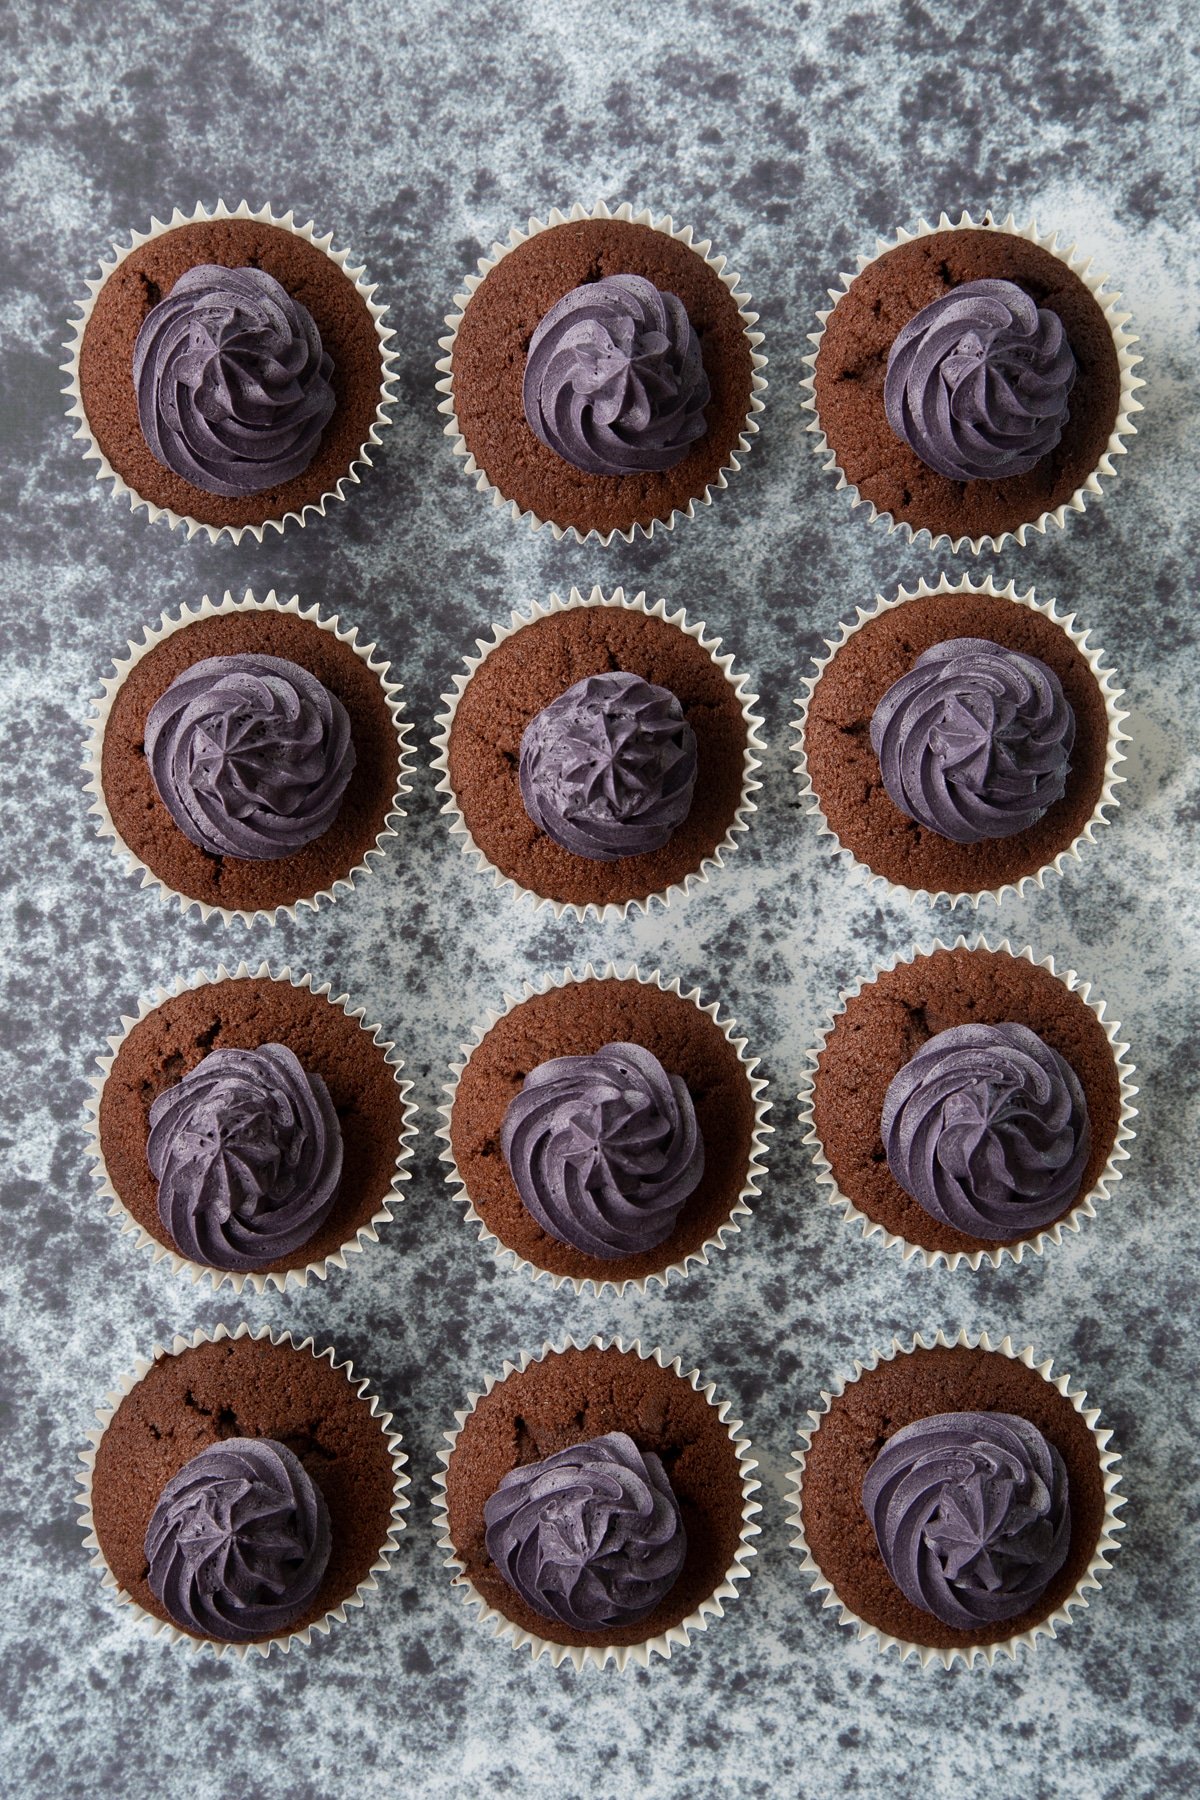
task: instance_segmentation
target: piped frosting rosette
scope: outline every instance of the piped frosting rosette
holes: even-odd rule
[[[556,541],[569,537],[607,547],[616,539],[629,543],[696,516],[696,508],[710,505],[741,465],[757,434],[767,385],[757,313],[748,310],[751,296],[707,240],[695,240],[691,227],[678,228],[670,216],[598,201],[591,207],[552,208],[544,220],[532,215],[524,228],[512,227],[507,243],[492,243],[490,256],[479,259],[477,274],[468,274],[444,321],[448,334],[439,339],[439,412],[447,417],[443,430],[479,492],[537,533],[548,526]],[[736,443],[714,480],[668,518],[605,532],[561,526],[525,510],[496,487],[468,449],[456,412],[453,365],[455,345],[466,307],[485,277],[510,251],[545,231],[575,220],[623,220],[659,231],[694,250],[729,289],[743,323],[752,369],[749,407]],[[622,275],[576,289],[558,302],[533,334],[525,389],[526,415],[538,438],[579,466],[600,474],[669,467],[702,427],[708,386],[693,337],[690,346],[678,297],[661,293],[641,278]]]
[[[611,922],[671,905],[708,881],[739,847],[756,809],[763,721],[745,673],[736,673],[732,654],[719,654],[721,639],[712,637],[703,621],[690,622],[683,607],[671,612],[663,599],[648,604],[644,590],[629,596],[619,587],[609,594],[594,586],[588,594],[572,587],[565,599],[553,592],[545,604],[535,601],[528,615],[513,611],[510,622],[493,624],[490,637],[477,639],[479,655],[464,658],[465,672],[453,676],[454,691],[443,695],[433,743],[437,793],[447,796],[441,809],[463,855],[474,857],[478,869],[517,900],[582,922],[594,918]],[[499,645],[543,619],[584,606],[620,609],[667,621],[707,650],[737,696],[746,730],[741,798],[724,837],[695,870],[657,892],[619,903],[559,901],[525,887],[496,867],[473,838],[450,779],[450,737],[458,706],[472,676]],[[541,827],[593,858],[629,853],[631,830],[639,848],[648,848],[685,816],[695,780],[695,754],[691,731],[664,689],[622,674],[619,700],[608,695],[603,674],[575,684],[531,722],[519,772],[524,791],[536,767],[539,789],[549,797],[533,799]],[[629,749],[629,699],[633,700],[634,770],[630,779],[628,756],[617,787],[612,786],[615,752]],[[637,814],[636,825],[621,817],[622,812]]]
[[[1056,599],[1040,600],[1033,589],[942,573],[933,584],[921,578],[913,589],[900,586],[893,596],[880,594],[828,639],[797,699],[792,749],[800,755],[795,770],[805,811],[817,821],[820,841],[854,879],[904,900],[921,899],[933,906],[1003,904],[1073,867],[1119,807],[1128,718],[1115,670],[1074,613],[1063,614]],[[1001,598],[1041,614],[1060,628],[1084,657],[1101,693],[1108,727],[1100,794],[1082,830],[1038,870],[992,886],[954,890],[904,885],[866,866],[840,839],[824,813],[810,770],[804,739],[811,703],[819,682],[839,651],[874,620],[916,600],[955,594]],[[878,704],[869,734],[887,790],[900,809],[951,842],[968,843],[1020,833],[1060,797],[1076,735],[1058,683],[1039,660],[972,639],[951,637],[917,659]]]
[[[253,210],[245,200],[232,210],[220,199],[212,209],[198,203],[188,215],[176,207],[166,223],[152,218],[148,232],[133,231],[128,245],[114,244],[71,322],[65,363],[67,415],[99,482],[111,481],[113,496],[192,537],[203,531],[214,544],[227,535],[236,546],[247,535],[261,543],[269,526],[281,532],[291,523],[303,526],[361,481],[360,469],[370,467],[395,399],[394,331],[384,323],[387,311],[348,250],[334,250],[332,234],[318,234],[312,221],[297,225],[293,211],[278,216],[269,205]],[[217,526],[147,500],[130,486],[102,451],[86,414],[80,382],[80,359],[85,332],[101,289],[132,252],[182,226],[250,219],[291,234],[320,249],[353,285],[374,323],[380,358],[379,398],[368,435],[334,486],[296,511],[255,524]],[[326,356],[313,341],[315,328],[305,308],[259,270],[198,266],[183,275],[156,311],[154,327],[137,346],[135,382],[144,434],[155,458],[196,485],[216,494],[254,493],[288,480],[305,467],[332,409]]]
[[[98,1057],[86,1108],[92,1179],[125,1237],[195,1285],[207,1281],[215,1293],[228,1283],[235,1294],[293,1290],[350,1267],[391,1221],[415,1146],[417,1106],[408,1099],[413,1083],[402,1078],[403,1061],[379,1024],[366,1023],[364,1007],[286,966],[275,972],[265,963],[197,972],[141,997],[136,1015],[122,1016],[119,1031],[107,1039],[110,1054]],[[179,1248],[174,1249],[146,1230],[121,1199],[105,1161],[99,1115],[105,1086],[123,1044],[136,1026],[169,999],[219,982],[268,979],[309,991],[357,1022],[392,1072],[402,1101],[402,1123],[390,1188],[370,1217],[334,1252],[279,1271],[265,1265],[302,1252],[333,1207],[342,1166],[342,1132],[324,1080],[306,1069],[286,1046],[270,1043],[257,1051],[211,1050],[188,1076],[160,1094],[151,1107],[146,1159],[158,1186],[159,1217]]]
[[[874,252],[857,256],[855,270],[840,273],[838,287],[829,289],[830,308],[818,312],[803,384],[813,451],[850,496],[852,509],[866,505],[869,523],[881,522],[889,534],[902,530],[910,543],[929,536],[931,549],[945,543],[953,554],[1000,551],[1011,540],[1024,547],[1029,533],[1059,529],[1103,492],[1101,480],[1116,476],[1115,459],[1128,451],[1125,440],[1137,432],[1132,418],[1144,408],[1135,394],[1146,383],[1133,372],[1143,359],[1132,350],[1138,338],[1128,328],[1131,315],[1120,308],[1121,297],[1074,244],[1061,249],[1058,232],[1042,232],[1035,219],[1020,227],[1012,213],[1002,218],[988,208],[978,220],[965,210],[957,221],[942,212],[933,226],[921,217],[914,232],[900,226],[891,238],[877,238]],[[877,509],[846,477],[820,423],[815,392],[815,366],[830,314],[866,267],[893,249],[939,232],[988,230],[1020,237],[1059,258],[1091,291],[1112,334],[1119,373],[1118,413],[1101,459],[1069,499],[1011,531],[974,537],[917,529]],[[968,319],[952,288],[934,317],[911,322],[892,377],[888,419],[933,467],[955,481],[1014,473],[1056,443],[1073,376],[1053,327],[1041,322],[1041,310],[1007,295],[977,298]],[[974,334],[974,353],[962,357],[959,346]],[[980,281],[963,286],[1012,288],[1015,284]],[[979,430],[985,404],[989,415],[986,434]]]
[[[501,1262],[559,1288],[570,1284],[576,1295],[648,1291],[707,1263],[743,1227],[767,1169],[762,1157],[769,1134],[767,1081],[756,1074],[759,1062],[717,1002],[702,1002],[699,988],[685,991],[678,977],[668,983],[660,972],[587,963],[579,974],[570,968],[504,995],[504,1007],[490,1010],[473,1041],[460,1047],[460,1060],[453,1062],[437,1135],[446,1146],[439,1155],[467,1225],[478,1224],[478,1239]],[[643,1278],[568,1275],[542,1267],[503,1243],[476,1208],[452,1148],[451,1121],[461,1078],[473,1054],[496,1023],[536,995],[595,980],[633,981],[676,995],[710,1017],[736,1051],[751,1091],[754,1113],[749,1159],[742,1185],[726,1218],[700,1246]],[[666,1238],[704,1171],[704,1149],[685,1084],[639,1045],[612,1044],[598,1056],[555,1057],[533,1070],[507,1112],[503,1152],[524,1205],[550,1235],[606,1260],[650,1250]]]
[[[294,596],[281,600],[273,589],[259,600],[249,588],[239,599],[227,590],[218,603],[206,596],[144,628],[141,643],[131,642],[94,699],[82,767],[97,837],[108,840],[127,873],[139,875],[141,888],[157,888],[161,901],[176,902],[184,915],[196,908],[203,922],[216,915],[225,926],[276,922],[336,900],[375,872],[404,815],[413,755],[402,705],[403,686],[387,679],[391,665],[377,655],[377,645],[359,643],[358,631]],[[149,651],[194,623],[222,615],[273,613],[301,618],[345,644],[377,676],[396,736],[396,787],[383,827],[358,861],[313,894],[265,909],[231,908],[180,892],[151,870],[121,837],[105,797],[102,776],[106,727],[119,690]],[[176,824],[192,842],[213,855],[268,860],[289,856],[332,825],[355,764],[344,707],[307,671],[278,657],[234,655],[191,664],[151,710],[147,723],[147,752],[158,791]]]
[[[338,1362],[333,1346],[318,1351],[313,1338],[242,1323],[176,1335],[168,1349],[156,1344],[149,1358],[138,1358],[96,1411],[98,1426],[87,1433],[88,1447],[79,1454],[79,1526],[102,1587],[135,1622],[163,1641],[240,1660],[308,1647],[315,1636],[326,1636],[379,1590],[378,1577],[389,1570],[405,1521],[408,1459],[389,1413],[349,1361]],[[313,1356],[341,1373],[384,1437],[393,1472],[390,1524],[368,1572],[350,1593],[313,1622],[295,1630],[290,1622],[310,1611],[329,1554],[330,1524],[323,1497],[288,1446],[266,1439],[227,1439],[192,1457],[159,1495],[147,1535],[146,1553],[151,1589],[178,1625],[149,1613],[121,1586],[107,1563],[95,1526],[92,1491],[98,1447],[122,1403],[157,1364],[203,1345],[250,1338]]]
[[[926,1668],[994,1666],[1057,1636],[1076,1611],[1087,1607],[1120,1544],[1119,1454],[1109,1447],[1112,1435],[1067,1373],[1053,1375],[1053,1359],[1039,1360],[1031,1345],[1017,1350],[1010,1336],[940,1329],[934,1334],[917,1333],[854,1361],[851,1372],[837,1375],[800,1430],[788,1494],[793,1549],[801,1554],[812,1594],[864,1643]],[[1096,1542],[1073,1589],[1036,1624],[990,1643],[940,1647],[897,1637],[857,1615],[841,1598],[810,1548],[802,1511],[806,1466],[818,1435],[833,1406],[868,1372],[917,1352],[951,1347],[1009,1359],[1035,1372],[1069,1402],[1091,1433],[1099,1466],[1102,1506]],[[914,1608],[960,1631],[999,1627],[1034,1605],[1066,1561],[1070,1529],[1069,1490],[1061,1458],[1036,1427],[1022,1417],[999,1413],[939,1414],[932,1405],[929,1416],[891,1434],[868,1471],[860,1500],[889,1575]]]
[[[760,1503],[752,1497],[761,1485],[752,1475],[758,1465],[728,1400],[717,1400],[714,1386],[659,1349],[645,1351],[640,1342],[597,1336],[585,1341],[570,1337],[504,1362],[499,1376],[487,1375],[482,1390],[469,1392],[465,1409],[455,1411],[456,1430],[443,1432],[448,1447],[437,1454],[442,1467],[434,1475],[434,1530],[453,1583],[484,1629],[516,1650],[528,1649],[535,1663],[545,1656],[555,1669],[568,1660],[575,1669],[649,1667],[656,1657],[667,1659],[720,1616],[751,1572]],[[741,1483],[741,1525],[735,1557],[710,1595],[678,1623],[641,1641],[599,1645],[559,1643],[523,1627],[496,1610],[474,1586],[451,1537],[446,1475],[462,1430],[482,1400],[499,1385],[568,1350],[615,1350],[672,1372],[708,1401],[732,1443]],[[518,1467],[502,1481],[487,1504],[487,1543],[505,1578],[545,1618],[581,1630],[602,1632],[607,1625],[635,1626],[670,1589],[682,1565],[686,1539],[669,1478],[656,1454],[642,1454],[626,1433],[609,1433],[547,1458],[531,1469]]]
[[[927,1268],[998,1268],[1008,1259],[1017,1265],[1063,1243],[1065,1233],[1078,1233],[1120,1181],[1133,1137],[1135,1074],[1119,1022],[1107,1018],[1105,1004],[1073,969],[1060,969],[1051,955],[1038,960],[1029,945],[1015,952],[1007,939],[994,945],[981,935],[918,947],[891,959],[843,990],[818,1043],[809,1051],[800,1094],[800,1122],[824,1198],[862,1237]],[[910,1241],[871,1217],[840,1188],[816,1125],[814,1099],[820,1057],[846,1005],[884,973],[950,949],[1010,956],[1047,971],[1096,1016],[1111,1049],[1120,1098],[1112,1148],[1097,1179],[1085,1190],[1079,1183],[1089,1159],[1091,1130],[1085,1096],[1071,1064],[1034,1032],[1019,1024],[955,1026],[933,1034],[893,1076],[881,1116],[880,1131],[890,1172],[930,1217],[976,1239],[1015,1238],[989,1249],[930,1249]]]

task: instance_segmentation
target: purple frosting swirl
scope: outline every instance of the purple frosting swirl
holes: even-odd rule
[[[270,275],[254,267],[234,268],[205,264],[188,269],[142,322],[135,345],[133,371],[141,429],[150,451],[161,464],[208,493],[229,497],[250,496],[288,482],[308,468],[336,402],[330,382],[333,366],[311,314]]]
[[[680,1508],[658,1455],[640,1450],[625,1432],[611,1432],[507,1473],[484,1506],[486,1552],[508,1585],[542,1616],[582,1632],[633,1624],[648,1616],[668,1594],[683,1568],[687,1542]]]
[[[681,299],[637,275],[619,273],[572,289],[542,318],[530,341],[523,386],[524,415],[537,438],[556,454],[585,473],[614,476],[673,468],[707,429],[704,412],[711,394],[699,343]]]
[[[1069,415],[1068,399],[1078,370],[1059,315],[1041,307],[1014,282],[988,279],[964,283],[922,308],[899,332],[890,350],[884,389],[884,406],[890,427],[930,469],[952,481],[995,480],[1023,475],[1058,444]]]
[[[1090,1123],[1085,1095],[1075,1072],[1062,1056],[1025,1025],[959,1025],[932,1036],[893,1077],[884,1100],[881,1128],[889,1168],[896,1181],[936,1220],[976,1238],[1003,1241],[1052,1223],[1077,1195],[1090,1152]]]
[[[702,1178],[706,1156],[691,1097],[681,1076],[668,1074],[652,1052],[636,1044],[613,1043],[593,1055],[557,1057],[534,1068],[506,1109],[501,1130],[501,1148],[524,1206],[551,1237],[589,1255],[611,1261],[653,1249],[672,1234],[681,1209]]]
[[[862,1499],[888,1572],[909,1601],[951,1627],[968,1630],[1013,1619],[1035,1604],[1064,1563],[1070,1546],[1070,1513],[1067,1472],[1061,1456],[1030,1421],[1005,1413],[962,1412],[927,1416],[894,1433],[879,1453],[864,1479]]]
[[[274,860],[289,856],[322,835],[333,824],[356,763],[349,718],[343,703],[307,670],[285,659],[255,653],[205,658],[182,671],[150,710],[145,729],[145,753],[156,789],[178,827],[195,844],[211,854],[250,860]]]
[[[653,852],[664,847],[690,810],[697,774],[696,736],[674,694],[633,674],[616,672],[585,677],[540,711],[526,727],[520,746],[519,779],[524,808],[535,826],[568,851],[591,860],[607,861]]]
[[[331,1530],[325,1499],[296,1456],[283,1444],[268,1438],[229,1438],[199,1452],[165,1485],[151,1516],[144,1543],[150,1589],[178,1626],[205,1638],[245,1643],[274,1635],[299,1621],[312,1607],[331,1553]]]
[[[311,1238],[332,1211],[342,1170],[342,1128],[323,1077],[306,1072],[290,1049],[271,1042],[256,1050],[228,1049],[211,1051],[178,1083],[157,1096],[150,1109],[146,1160],[158,1183],[158,1213],[164,1227],[184,1256],[218,1269],[245,1271],[262,1269],[293,1253]]]
[[[1076,728],[1075,717],[1056,674],[1039,659],[977,638],[956,638],[931,647],[887,689],[874,710],[869,734],[887,792],[899,810],[941,836],[962,844],[1010,836],[1033,825],[1065,792]]]

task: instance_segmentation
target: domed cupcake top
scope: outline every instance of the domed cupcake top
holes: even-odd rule
[[[565,849],[591,860],[609,862],[663,848],[690,810],[697,774],[697,741],[675,694],[638,676],[618,671],[585,677],[543,708],[526,727],[520,745],[519,777],[522,800],[531,821]]]
[[[259,1049],[224,1049],[209,1052],[181,1081],[158,1095],[150,1108],[146,1158],[158,1185],[158,1212],[162,1224],[183,1255],[214,1268],[238,1271],[260,1270],[295,1252],[314,1235],[332,1210],[341,1174],[344,1147],[339,1121],[324,1079],[305,1070],[288,1047],[270,1042]]]
[[[204,659],[183,670],[151,708],[146,721],[145,753],[157,791],[181,832],[209,854],[255,860],[287,857],[322,835],[333,823],[356,763],[349,718],[341,701],[307,670],[278,656],[237,654]]]
[[[931,1037],[893,1077],[884,1101],[881,1128],[889,1169],[900,1186],[935,1220],[980,1239],[1003,1241],[1052,1223],[1077,1194],[1090,1151],[1090,1125],[1086,1098],[1077,1076],[1064,1057],[1025,1025],[958,1025]]]
[[[884,388],[884,406],[889,426],[931,470],[953,481],[1000,480],[1025,474],[1058,444],[1068,417],[1068,401],[1077,372],[1075,358],[1058,314],[1037,304],[1023,288],[1005,279],[984,279],[962,283],[921,309],[899,332],[890,350]]]
[[[1035,1604],[1066,1560],[1070,1545],[1071,1523],[1067,1473],[1062,1458],[1034,1424],[1020,1416],[999,1412],[958,1412],[922,1418],[891,1435],[872,1464],[863,1483],[862,1499],[887,1570],[907,1599],[948,1626],[966,1630],[1013,1619]]]
[[[484,1505],[486,1552],[508,1585],[538,1613],[581,1632],[635,1624],[650,1614],[670,1592],[683,1567],[688,1543],[679,1505],[658,1455],[640,1451],[626,1432],[613,1431],[508,1472]]]
[[[1075,735],[1075,716],[1056,673],[1039,659],[980,638],[965,637],[933,645],[887,689],[874,709],[869,734],[888,794],[899,810],[944,838],[963,844],[1011,836],[1032,826],[1065,793]]]
[[[610,1261],[652,1249],[671,1235],[683,1205],[702,1179],[706,1159],[691,1097],[681,1077],[668,1074],[652,1052],[633,1043],[611,1043],[593,1055],[557,1057],[532,1069],[504,1114],[500,1144],[524,1207],[553,1238],[591,1255]]]
[[[698,340],[681,300],[640,275],[618,274],[572,288],[545,314],[530,340],[522,393],[525,418],[538,439],[563,459],[585,473],[614,476],[673,468],[706,430],[704,412],[711,395]]]
[[[329,1516],[322,1494],[292,1451],[270,1438],[230,1438],[200,1451],[166,1484],[154,1509],[144,1540],[151,1591],[178,1626],[203,1638],[245,1643],[277,1634],[299,1621],[311,1608],[329,1560],[332,1543]]]
[[[207,493],[235,498],[255,494],[289,482],[308,468],[336,404],[330,380],[333,366],[311,314],[273,276],[255,267],[231,268],[204,263],[187,270],[141,322],[134,351],[133,374],[140,425],[150,451],[161,464]]]

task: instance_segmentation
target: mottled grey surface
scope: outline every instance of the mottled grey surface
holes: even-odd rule
[[[28,1795],[548,1795],[867,1794],[1188,1795],[1200,1782],[1194,1723],[1197,1512],[1195,1090],[1192,984],[1200,959],[1196,653],[1196,57],[1187,5],[787,4],[591,8],[576,0],[214,7],[19,3],[0,22],[5,63],[2,400],[4,537],[4,1187],[3,1786]],[[1121,814],[1080,868],[1004,912],[1000,928],[1094,977],[1134,1043],[1144,1112],[1126,1180],[1081,1238],[1018,1271],[924,1274],[857,1240],[817,1195],[793,1116],[804,1052],[841,983],[935,929],[927,908],[880,903],[848,885],[797,808],[787,721],[810,655],[856,603],[945,562],[866,528],[809,454],[798,388],[806,335],[825,288],[876,230],[962,204],[1035,209],[1117,274],[1144,342],[1147,412],[1111,492],[1068,531],[984,562],[1079,610],[1124,674],[1134,738]],[[769,721],[766,784],[750,842],[723,878],[665,919],[583,929],[501,905],[448,842],[425,757],[400,846],[358,896],[284,930],[228,933],[166,913],[93,844],[77,773],[83,715],[103,666],[159,610],[229,586],[296,591],[359,622],[395,661],[424,744],[455,662],[489,621],[558,587],[599,581],[661,593],[707,620],[752,671]],[[795,1429],[832,1370],[893,1332],[960,1320],[1035,1343],[1096,1395],[1126,1457],[1127,1540],[1101,1596],[1058,1643],[992,1673],[923,1673],[858,1646],[810,1601],[789,1541],[782,1496]],[[68,306],[111,241],[156,212],[218,195],[296,207],[366,259],[398,326],[401,398],[377,470],[330,518],[257,547],[187,543],[116,505],[84,466],[61,413],[58,347]],[[767,330],[771,385],[764,431],[744,473],[706,516],[669,537],[607,552],[533,538],[478,500],[439,433],[433,370],[440,316],[473,258],[532,210],[600,195],[673,209],[744,269]],[[443,1188],[431,1129],[448,1058],[504,987],[572,961],[612,955],[681,974],[729,1004],[762,1054],[777,1100],[770,1181],[750,1227],[711,1268],[643,1303],[579,1302],[492,1265]],[[415,1503],[395,1568],[368,1611],[306,1654],[245,1665],[192,1659],[145,1638],[103,1596],[78,1544],[71,1476],[95,1400],[156,1338],[242,1313],[334,1342],[392,1403],[411,1450]],[[424,1127],[402,1213],[375,1254],[308,1293],[234,1303],[204,1295],[133,1254],[91,1194],[80,1121],[89,1062],[141,989],[221,957],[271,954],[349,987],[405,1046]],[[600,1327],[663,1343],[735,1396],[763,1462],[765,1515],[755,1575],[724,1621],[668,1664],[626,1677],[536,1666],[480,1633],[439,1569],[428,1488],[440,1434],[467,1387],[523,1345]]]

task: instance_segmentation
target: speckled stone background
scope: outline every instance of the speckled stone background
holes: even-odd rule
[[[211,6],[18,2],[4,17],[2,348],[4,943],[3,1591],[2,1787],[28,1796],[631,1795],[783,1794],[1160,1796],[1195,1794],[1197,1433],[1194,981],[1200,964],[1196,645],[1196,48],[1187,4],[820,4],[589,6],[577,0]],[[1114,272],[1143,338],[1146,413],[1109,494],[1067,530],[981,563],[1077,610],[1122,671],[1134,734],[1120,814],[1082,866],[983,923],[1094,978],[1134,1045],[1143,1111],[1126,1179],[1082,1237],[1017,1271],[927,1275],[860,1241],[818,1197],[794,1117],[803,1056],[839,986],[949,922],[851,887],[797,807],[788,720],[811,654],[857,603],[949,563],[867,527],[811,456],[800,405],[801,356],[825,289],[879,230],[963,205],[1035,210]],[[925,1672],[860,1646],[809,1598],[785,1519],[784,1484],[796,1428],[832,1372],[893,1333],[962,1322],[1031,1342],[1095,1394],[1125,1456],[1127,1539],[1101,1594],[1058,1643],[992,1672]],[[257,547],[190,543],[116,504],[83,464],[62,413],[59,348],[69,307],[110,242],[172,207],[218,196],[293,207],[362,256],[391,306],[400,354],[399,404],[376,470],[331,517]],[[673,535],[604,552],[533,537],[476,497],[439,432],[433,369],[442,312],[476,256],[532,210],[600,195],[673,210],[743,269],[767,331],[769,409],[748,466],[714,508]],[[383,872],[350,900],[275,932],[208,929],[161,909],[92,841],[78,770],[85,706],[110,658],[166,607],[246,584],[322,602],[376,637],[404,681],[422,752],[410,816]],[[765,790],[750,840],[723,877],[684,906],[622,928],[576,927],[501,904],[449,842],[427,766],[433,714],[459,658],[489,622],[559,587],[597,582],[660,593],[707,620],[752,672],[768,720]],[[776,1101],[770,1179],[751,1225],[707,1271],[642,1303],[577,1301],[492,1264],[443,1187],[432,1129],[449,1058],[505,988],[563,964],[612,956],[681,975],[733,1009],[763,1059]],[[104,1597],[81,1549],[72,1498],[76,1454],[101,1394],[157,1339],[241,1314],[330,1341],[373,1378],[406,1434],[415,1499],[395,1566],[367,1611],[306,1654],[220,1665],[149,1641]],[[81,1120],[88,1066],[140,990],[223,957],[265,956],[311,969],[362,1000],[405,1049],[423,1127],[405,1205],[377,1251],[311,1292],[235,1303],[190,1287],[131,1251],[91,1192]],[[763,1466],[764,1528],[753,1578],[713,1630],[650,1672],[557,1672],[486,1638],[447,1583],[431,1533],[430,1478],[441,1433],[466,1390],[523,1346],[600,1329],[663,1344],[735,1397]]]

